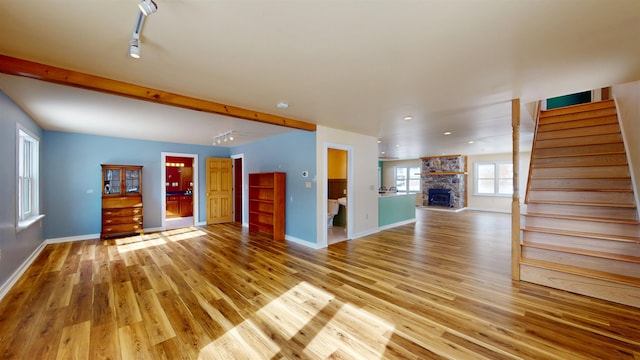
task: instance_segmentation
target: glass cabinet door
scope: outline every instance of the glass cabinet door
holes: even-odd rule
[[[116,194],[116,195],[121,193],[121,173],[120,169],[115,168],[113,169],[104,169],[104,186],[103,190],[106,195],[112,194]]]
[[[135,170],[125,169],[125,182],[126,194],[140,194],[140,170]]]

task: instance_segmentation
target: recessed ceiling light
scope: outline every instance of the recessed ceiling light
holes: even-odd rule
[[[405,116],[404,115],[403,120],[408,121],[412,120],[414,118],[411,116]]]
[[[398,147],[402,146],[399,144],[394,145],[397,147]]]
[[[378,144],[382,143],[382,140],[378,140],[378,142],[377,140]]]
[[[442,134],[444,135],[450,135],[453,133],[449,131],[447,131]]]
[[[283,102],[280,102],[275,106],[279,109],[287,109],[289,105],[288,104]]]
[[[473,144],[474,142],[475,141],[471,140],[467,142],[470,144]]]

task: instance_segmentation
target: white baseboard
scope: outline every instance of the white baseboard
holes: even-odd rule
[[[415,208],[421,209],[425,209],[431,211],[451,212],[461,212],[466,210],[470,210],[467,207],[463,208],[457,208],[459,209],[442,207],[428,206],[418,206]]]
[[[399,226],[409,224],[417,222],[415,218],[412,219],[410,219],[394,223],[379,227],[378,230],[380,231],[385,230]]]
[[[97,234],[90,234],[74,236],[57,238],[47,239],[45,239],[45,243],[48,244],[59,243],[70,242],[88,240],[92,240],[101,238],[99,233]]]
[[[367,231],[354,234],[352,234],[351,240],[356,239],[370,235],[380,232],[380,228],[375,228]]]
[[[4,298],[4,297],[26,271],[33,262],[40,254],[48,243],[44,240],[32,253],[13,273],[0,287],[0,300]]]
[[[510,214],[511,212],[511,210],[504,210],[492,209],[474,208],[466,208],[466,210],[473,211],[491,212],[498,213],[505,213]]]
[[[320,244],[314,243],[291,236],[287,235],[285,235],[285,240],[288,241],[302,245],[308,247],[315,249],[319,249],[324,247],[326,246],[321,246]]]

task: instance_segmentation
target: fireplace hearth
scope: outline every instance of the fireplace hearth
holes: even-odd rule
[[[448,189],[428,189],[428,206],[438,206],[451,207],[453,206],[452,199],[452,192]]]

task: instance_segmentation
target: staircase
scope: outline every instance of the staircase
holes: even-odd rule
[[[522,253],[520,261],[520,276],[522,280],[633,306],[640,307],[640,226],[627,159],[614,101],[606,101],[583,104],[541,112],[534,140],[526,199],[527,207],[522,235]]]

